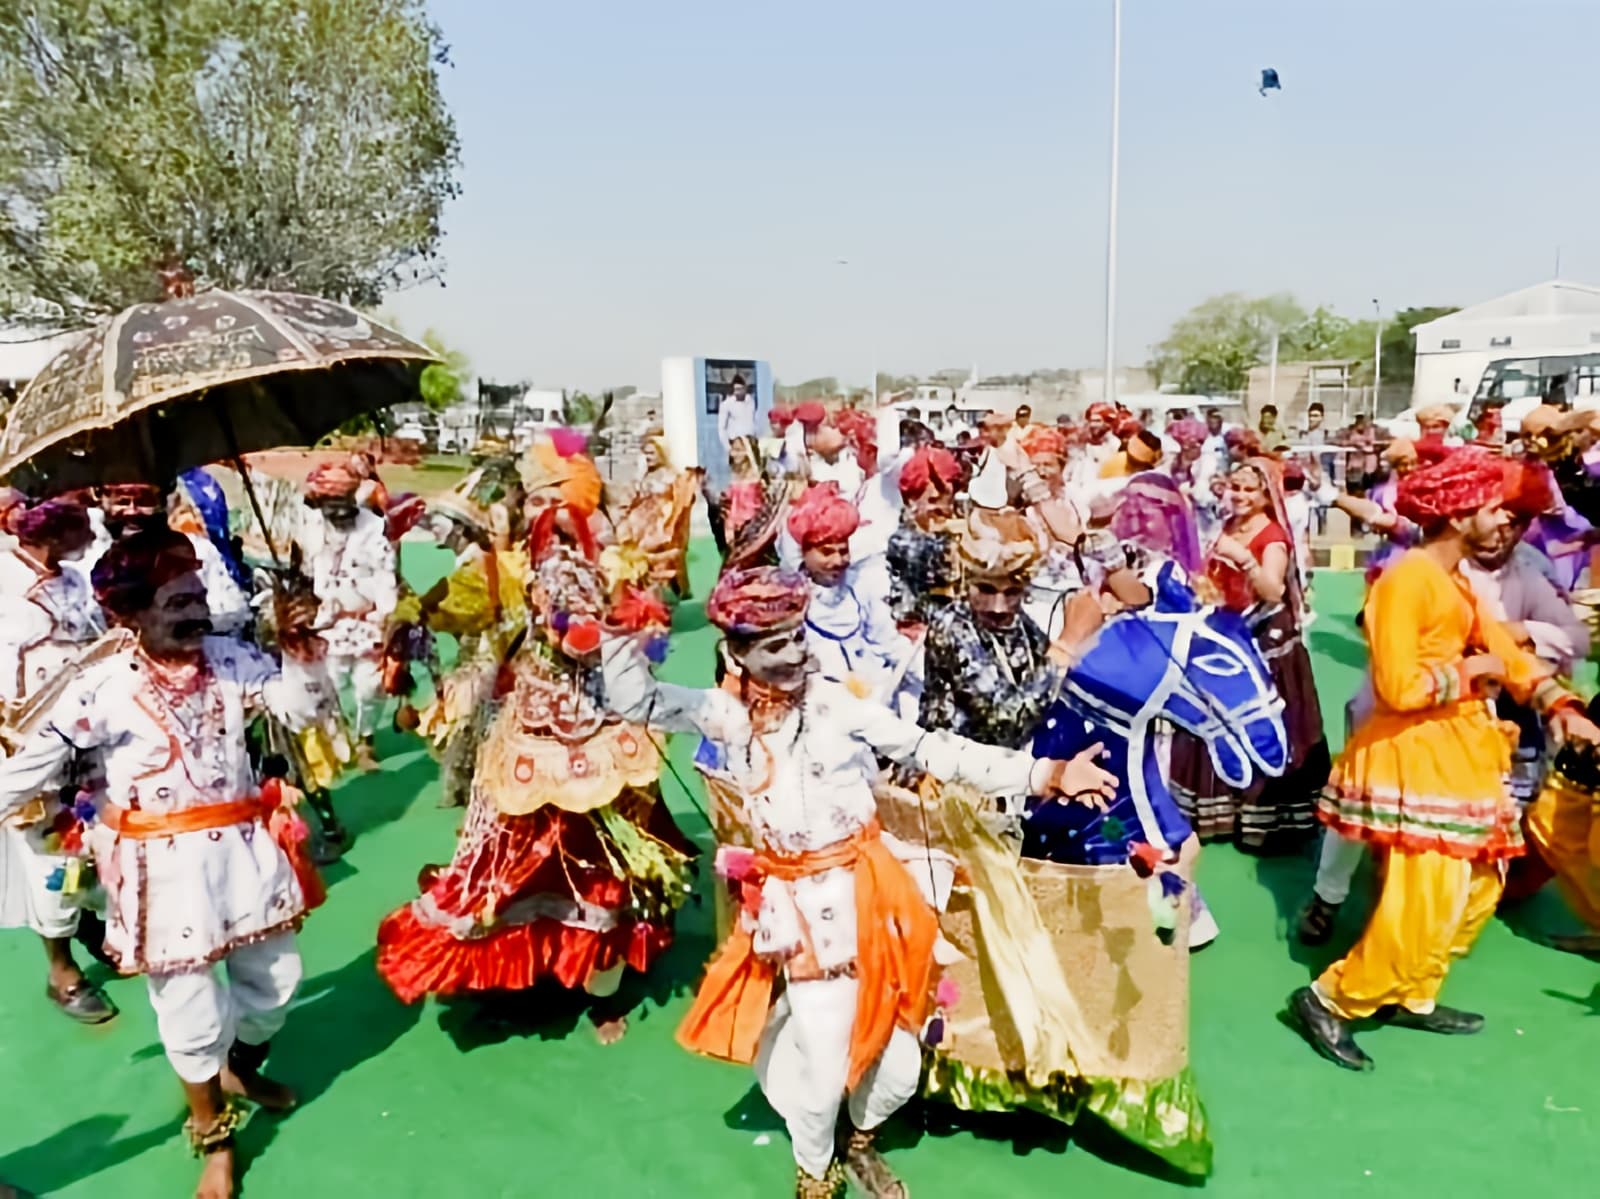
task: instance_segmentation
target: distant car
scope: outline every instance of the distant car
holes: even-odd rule
[[[424,447],[430,444],[431,439],[427,430],[418,422],[407,422],[396,429],[393,435],[394,440],[415,442]]]

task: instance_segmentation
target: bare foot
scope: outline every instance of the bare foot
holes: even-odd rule
[[[236,1072],[229,1066],[224,1066],[220,1076],[221,1087],[226,1094],[242,1097],[269,1111],[284,1112],[291,1110],[297,1105],[298,1099],[294,1091],[285,1085],[255,1072]]]
[[[607,1046],[616,1044],[623,1038],[627,1030],[627,1020],[625,1015],[613,1018],[595,1021],[595,1031],[600,1044]]]
[[[372,772],[380,769],[380,762],[373,747],[367,743],[363,742],[357,747],[354,760],[355,767],[362,772]]]
[[[232,1147],[223,1147],[205,1155],[203,1168],[194,1199],[231,1199],[234,1195],[234,1158]]]

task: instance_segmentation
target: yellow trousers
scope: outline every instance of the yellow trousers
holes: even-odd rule
[[[1600,808],[1591,792],[1571,787],[1558,775],[1553,774],[1528,814],[1526,825],[1527,837],[1556,876],[1558,887],[1574,914],[1592,928],[1600,929]]]
[[[1466,954],[1493,914],[1504,883],[1500,863],[1467,861],[1432,852],[1410,853],[1395,849],[1389,851],[1379,901],[1362,935],[1346,957],[1328,967],[1315,984],[1316,993],[1329,1009],[1349,1020],[1364,1018],[1391,1004],[1419,1013],[1432,1011],[1452,960]]]

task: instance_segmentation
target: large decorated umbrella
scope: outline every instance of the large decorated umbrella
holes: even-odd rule
[[[180,288],[175,299],[132,306],[73,341],[34,378],[11,409],[0,443],[0,473],[24,486],[67,488],[107,482],[169,482],[191,468],[281,446],[311,444],[351,418],[416,397],[421,370],[438,359],[431,350],[341,304],[294,293],[214,290],[185,296]]]

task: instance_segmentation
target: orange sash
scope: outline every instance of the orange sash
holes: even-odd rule
[[[98,818],[120,836],[135,840],[144,840],[231,826],[264,817],[264,806],[259,798],[199,806],[164,814],[124,808],[114,804],[105,804]]]
[[[875,821],[847,840],[817,852],[785,857],[757,853],[755,874],[791,881],[840,867],[855,870],[858,999],[851,1036],[847,1087],[853,1088],[885,1049],[896,1026],[917,1032],[927,1015],[938,921],[907,871],[883,844]],[[752,934],[738,921],[709,967],[690,1009],[677,1032],[678,1043],[694,1052],[743,1064],[753,1063],[771,1003],[777,967],[754,954]]]
[[[306,913],[323,903],[326,892],[306,843],[308,838],[306,826],[290,805],[283,803],[282,783],[269,779],[260,798],[197,806],[170,813],[154,813],[106,803],[97,818],[121,838],[147,840],[231,826],[261,819],[270,837],[286,855],[300,885]]]

